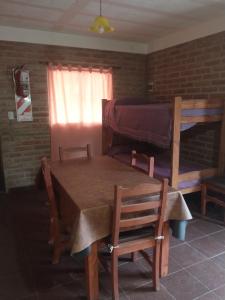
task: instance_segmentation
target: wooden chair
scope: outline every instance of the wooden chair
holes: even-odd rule
[[[131,166],[143,172],[146,172],[144,168],[142,168],[138,165],[138,161],[139,163],[143,163],[145,165],[147,165],[147,173],[149,177],[153,177],[154,171],[154,157],[150,157],[143,153],[137,153],[136,150],[132,150],[131,155]],[[133,262],[137,260],[137,253],[135,252],[134,251],[131,255],[131,259]]]
[[[50,216],[50,235],[49,244],[53,244],[53,251],[52,264],[57,264],[59,261],[61,254],[65,249],[65,248],[69,246],[69,240],[64,240],[63,238],[62,231],[62,225],[59,219],[59,216],[57,206],[56,199],[51,176],[50,167],[49,165],[46,157],[41,158],[41,165],[45,184],[47,193],[48,195],[49,206]]]
[[[64,148],[60,146],[59,149],[59,155],[60,161],[62,161],[73,158],[85,158],[85,157],[89,159],[91,158],[91,148],[90,144],[85,145],[87,146],[72,147],[68,148]]]
[[[162,183],[158,184],[141,184],[132,188],[126,188],[119,186],[115,186],[114,208],[113,225],[111,241],[111,244],[108,245],[111,253],[113,298],[115,300],[119,300],[118,277],[118,257],[121,255],[139,251],[152,267],[153,286],[155,290],[159,290],[160,286],[159,278],[160,266],[160,253],[163,228],[164,217],[167,199],[168,185],[168,179],[164,179]],[[148,196],[156,195],[157,192],[159,195],[159,199],[148,201]],[[153,248],[153,259],[151,260],[150,256],[145,250],[150,248]]]
[[[131,157],[131,166],[132,166],[142,171],[144,171],[144,169],[139,166],[138,163],[139,162],[141,162],[147,165],[147,172],[148,176],[153,177],[154,171],[154,157],[150,157],[145,154],[141,153],[138,153],[134,150],[132,150]]]
[[[225,208],[225,175],[224,177],[220,176],[222,177],[215,177],[207,180],[202,184],[201,197],[201,211],[202,215],[206,215],[206,206],[208,202],[211,202],[224,208]],[[224,215],[224,223],[225,221],[225,213]]]

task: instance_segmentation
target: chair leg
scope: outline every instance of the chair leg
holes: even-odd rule
[[[58,264],[60,259],[63,248],[62,246],[59,242],[55,242],[53,249],[52,264]]]
[[[159,291],[160,289],[160,281],[159,277],[160,265],[160,244],[159,242],[155,242],[157,243],[156,246],[153,251],[153,263],[152,270],[153,272],[152,277],[153,283],[153,287],[155,291]]]
[[[71,244],[70,240],[61,241],[60,236],[58,239],[57,237],[55,244],[54,242],[53,255],[52,260],[52,264],[58,264],[62,253],[63,252],[67,249],[70,249],[71,248]]]
[[[49,238],[48,243],[49,245],[53,245],[54,244],[55,236],[55,228],[53,218],[50,218],[50,223],[49,234]]]
[[[115,300],[119,300],[119,294],[118,277],[118,256],[114,253],[112,253],[112,267],[111,265],[112,273],[112,299]]]
[[[206,184],[202,184],[201,189],[201,213],[204,217],[206,214],[206,197],[207,189]]]

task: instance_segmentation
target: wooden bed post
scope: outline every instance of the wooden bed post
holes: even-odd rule
[[[173,105],[173,120],[172,139],[172,154],[171,177],[171,181],[170,183],[172,187],[177,188],[178,184],[179,167],[180,151],[180,137],[181,117],[181,104],[182,98],[180,97],[175,97]]]
[[[112,144],[113,132],[111,128],[105,125],[104,120],[104,114],[106,105],[109,100],[105,99],[102,99],[102,154],[107,154],[107,153],[109,149]]]
[[[224,103],[223,108],[224,108],[222,121],[221,122],[220,142],[219,154],[218,167],[218,171],[219,175],[225,175],[224,173],[225,171],[225,100]]]

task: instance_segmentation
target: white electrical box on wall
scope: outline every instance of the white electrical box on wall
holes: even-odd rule
[[[13,111],[9,111],[8,114],[8,120],[14,120],[14,112]]]

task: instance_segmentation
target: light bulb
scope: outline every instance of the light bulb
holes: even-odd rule
[[[105,32],[103,31],[105,31],[103,26],[100,26],[99,29],[99,33],[101,34]]]

